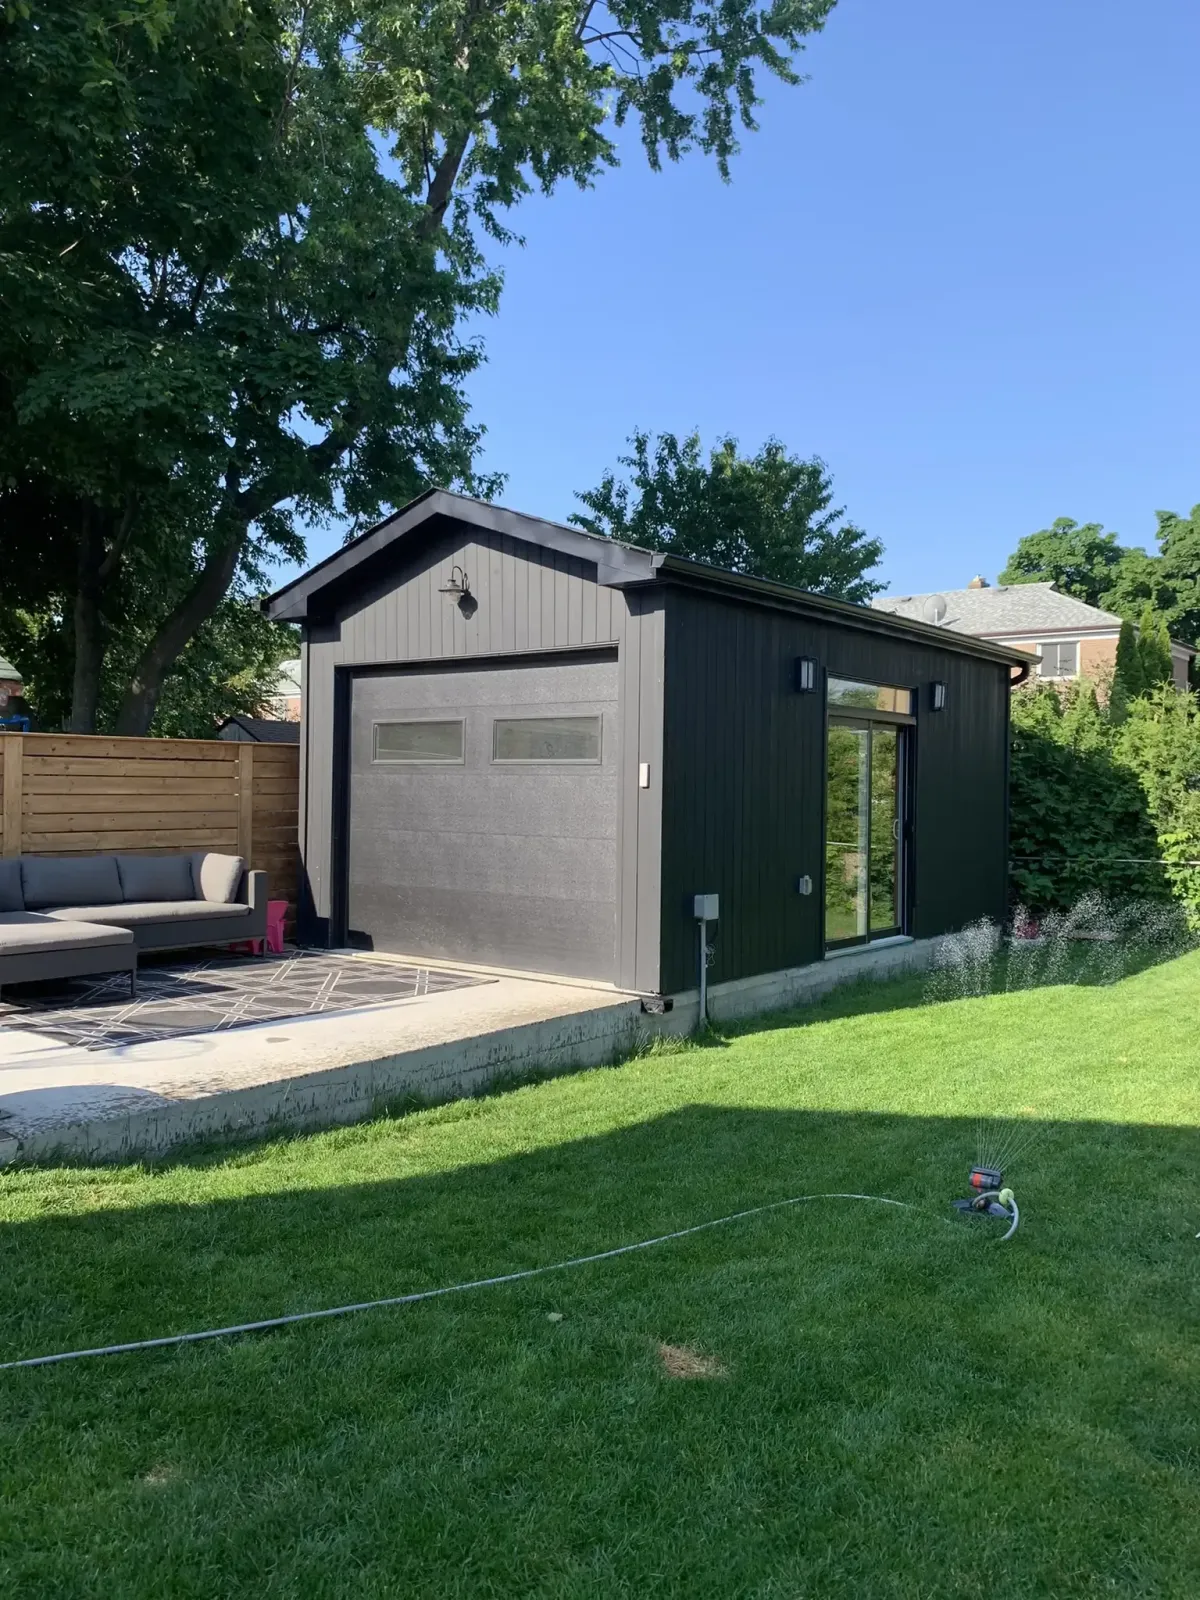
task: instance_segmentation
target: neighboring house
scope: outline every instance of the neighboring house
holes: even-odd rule
[[[219,726],[217,737],[223,741],[269,743],[288,743],[295,744],[299,742],[299,722],[292,720],[274,720],[254,718],[239,714],[225,719]]]
[[[709,978],[779,997],[792,993],[795,968],[877,944],[935,937],[980,919],[1005,917],[1007,884],[1008,689],[1032,658],[996,643],[586,533],[442,490],[427,493],[263,602],[269,616],[301,625],[305,703],[301,734],[301,936],[313,942],[600,980],[651,997],[696,989],[702,915],[713,950]]]
[[[990,586],[978,577],[965,589],[907,596],[879,596],[870,601],[873,608],[980,637],[1041,656],[1036,672],[1042,678],[1059,681],[1084,676],[1102,683],[1112,678],[1122,618],[1058,591],[1051,582]],[[1173,679],[1178,687],[1187,689],[1189,664],[1195,651],[1172,640]]]
[[[6,714],[10,701],[20,697],[23,689],[23,681],[19,672],[8,660],[0,656],[0,715]]]
[[[270,698],[265,709],[269,710],[275,718],[297,724],[301,717],[302,692],[301,685],[301,663],[299,657],[284,661],[280,664],[275,693]]]

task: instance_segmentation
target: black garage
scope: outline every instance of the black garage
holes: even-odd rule
[[[264,602],[270,616],[302,624],[301,936],[312,942],[597,980],[649,995],[694,987],[697,967],[696,894],[719,896],[712,982],[790,969],[843,950],[936,935],[1005,909],[1008,697],[1028,658],[983,640],[600,538],[444,491],[431,491]]]

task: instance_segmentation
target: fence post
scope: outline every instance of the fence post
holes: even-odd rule
[[[23,737],[19,732],[0,735],[0,746],[3,750],[4,762],[3,815],[3,856],[17,856],[21,855],[23,823]]]
[[[238,759],[238,785],[239,797],[238,820],[238,853],[245,859],[247,871],[252,865],[253,833],[253,763],[254,747],[251,742],[237,743]]]

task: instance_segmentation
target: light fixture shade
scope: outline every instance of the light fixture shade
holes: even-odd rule
[[[818,670],[818,663],[815,658],[805,657],[795,658],[794,667],[794,687],[796,692],[805,693],[815,692],[817,688]]]
[[[930,687],[930,706],[933,711],[944,711],[946,704],[946,683],[935,680]]]

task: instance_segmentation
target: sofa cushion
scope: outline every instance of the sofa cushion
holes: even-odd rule
[[[196,852],[191,858],[193,884],[196,896],[206,901],[228,904],[234,901],[242,879],[245,863],[242,857],[210,852]]]
[[[104,905],[120,902],[123,897],[115,857],[110,854],[85,857],[22,857],[20,863],[25,907],[30,910],[81,904]]]
[[[133,934],[129,929],[67,920],[48,915],[27,912],[0,914],[0,959],[8,955],[46,953],[64,950],[126,945],[133,942]]]
[[[23,894],[19,858],[0,859],[0,913],[19,912],[25,910]]]
[[[145,924],[211,920],[249,915],[249,907],[241,903],[215,903],[191,899],[180,901],[155,901],[99,906],[81,906],[54,908],[45,913],[50,918],[128,927]]]
[[[177,901],[195,898],[190,856],[185,854],[159,856],[119,855],[115,858],[122,887],[123,899],[128,902]]]

